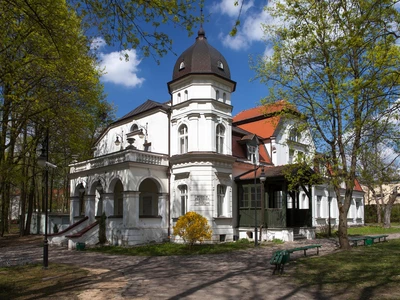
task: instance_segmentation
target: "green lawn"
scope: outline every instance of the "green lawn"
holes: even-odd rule
[[[183,255],[217,254],[254,247],[253,243],[245,239],[243,239],[237,242],[232,242],[216,244],[197,244],[190,247],[184,244],[169,243],[155,244],[128,247],[114,246],[106,246],[89,248],[86,250],[91,251],[100,252],[110,254],[130,255],[143,256],[160,256]]]
[[[310,288],[324,295],[329,295],[329,299],[400,299],[400,239],[396,239],[385,243],[377,243],[370,246],[360,247],[354,248],[350,251],[342,251],[324,256],[318,256],[303,258],[297,260],[292,263],[296,265],[294,276],[301,288],[306,289]]]
[[[392,227],[387,229],[377,225],[368,225],[370,226],[356,227],[352,227],[348,228],[348,234],[351,235],[366,235],[385,234],[396,233],[400,233],[400,227]]]

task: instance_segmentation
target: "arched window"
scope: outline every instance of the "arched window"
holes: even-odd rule
[[[291,141],[296,142],[300,142],[301,138],[301,134],[300,133],[297,129],[298,128],[294,128],[290,130],[289,139]]]
[[[114,215],[117,216],[122,216],[123,214],[123,186],[120,180],[115,184],[114,191]]]
[[[225,129],[223,125],[222,124],[218,124],[216,130],[216,152],[219,153],[223,154],[224,151],[223,150],[225,133]]]
[[[188,192],[187,185],[181,185],[178,187],[180,192],[181,211],[181,215],[185,215],[187,211],[188,207],[187,208]]]
[[[180,154],[183,154],[188,152],[188,131],[187,126],[183,124],[179,128],[179,140]]]
[[[158,216],[158,189],[156,183],[151,179],[145,179],[141,184],[139,188],[140,195],[139,198],[139,217],[154,217]]]
[[[130,132],[133,132],[138,130],[138,125],[137,124],[133,124],[131,127]]]
[[[220,97],[219,90],[216,90],[216,99],[218,102]]]
[[[186,89],[184,92],[184,101],[187,101],[188,99],[188,92]]]
[[[181,95],[179,92],[177,95],[177,103],[180,103],[181,101]]]

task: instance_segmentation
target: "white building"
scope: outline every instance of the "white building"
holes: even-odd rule
[[[330,216],[337,220],[337,210],[332,197],[330,214],[327,208],[327,200],[331,196],[324,187],[313,187],[311,200],[304,196],[304,192],[288,193],[282,171],[285,165],[293,161],[297,155],[313,155],[315,149],[309,135],[296,132],[291,124],[272,114],[286,106],[283,100],[265,111],[263,106],[244,111],[233,118],[231,98],[236,86],[231,76],[228,63],[218,50],[208,44],[204,30],[200,29],[195,43],[179,56],[172,71],[172,80],[167,84],[172,100],[164,104],[148,100],[109,126],[97,140],[93,159],[72,164],[70,172],[71,201],[70,210],[70,228],[51,238],[51,243],[62,243],[68,240],[71,248],[76,242],[97,243],[98,226],[95,218],[104,212],[107,217],[107,238],[110,243],[120,245],[130,245],[170,240],[179,241],[178,237],[172,236],[172,229],[178,218],[188,211],[195,211],[206,217],[213,230],[212,241],[229,241],[250,236],[256,226],[263,225],[262,239],[279,238],[292,241],[297,233],[313,238],[316,225],[320,224]],[[362,202],[362,190],[356,190],[354,196],[356,200],[349,213],[349,223],[363,224],[362,209],[357,204]],[[261,186],[259,178],[263,169],[267,179]],[[257,224],[255,218],[257,212]]]

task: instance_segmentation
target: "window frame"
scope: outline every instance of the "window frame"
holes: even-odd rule
[[[226,216],[225,199],[226,198],[227,186],[222,184],[218,184],[217,187],[217,216],[220,217]]]
[[[224,154],[225,133],[226,131],[225,126],[222,124],[218,124],[216,127],[216,152],[222,154]]]
[[[182,154],[188,153],[188,126],[185,124],[181,124],[178,129],[179,141],[179,153]],[[182,131],[183,129],[183,133]]]

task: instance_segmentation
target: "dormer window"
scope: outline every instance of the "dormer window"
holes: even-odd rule
[[[185,64],[183,60],[180,64],[179,69],[180,70],[184,69],[185,68]]]
[[[250,161],[254,164],[258,163],[257,162],[257,147],[251,145],[247,145],[247,159]]]
[[[224,68],[224,66],[222,62],[220,61],[218,61],[217,64],[218,68],[223,70]]]

